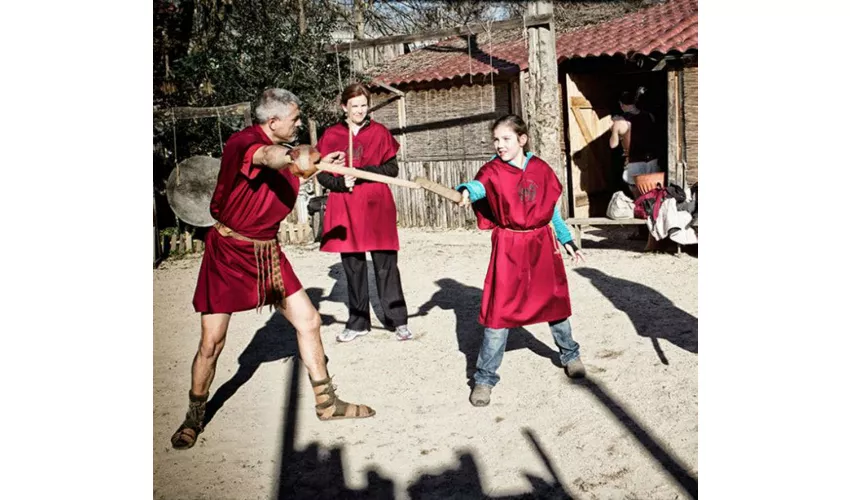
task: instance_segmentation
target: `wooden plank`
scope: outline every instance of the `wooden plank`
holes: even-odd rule
[[[215,107],[180,107],[154,110],[154,119],[162,121],[170,121],[173,119],[188,119],[211,118],[223,116],[246,116],[250,117],[251,107],[251,102],[244,102],[232,105]],[[250,119],[248,121],[250,125]]]
[[[564,220],[567,224],[579,226],[584,225],[636,225],[645,224],[646,220],[634,218],[624,219],[611,219],[604,217],[593,217],[589,218],[569,218]]]
[[[587,108],[592,109],[593,107],[591,103],[585,97],[579,96],[574,96],[570,98],[570,107],[579,108]]]
[[[592,143],[593,137],[589,130],[589,129],[582,116],[581,115],[581,109],[577,107],[571,106],[570,108],[573,113],[575,120],[578,125],[582,135],[588,147]]]
[[[523,27],[534,27],[544,25],[552,26],[553,16],[549,14],[526,16],[522,18],[493,22],[489,26],[485,23],[476,23],[445,29],[429,31],[413,34],[388,36],[369,40],[359,40],[346,43],[324,45],[324,51],[331,53],[387,45],[406,44],[450,37],[471,35],[488,32],[513,29]]]
[[[589,197],[587,193],[582,191],[576,191],[574,197],[575,207],[584,207],[589,205]]]

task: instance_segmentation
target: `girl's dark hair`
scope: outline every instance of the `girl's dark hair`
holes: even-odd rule
[[[349,84],[342,92],[341,95],[341,104],[346,106],[350,99],[360,96],[365,96],[368,102],[370,98],[370,92],[363,84],[359,83]]]
[[[491,127],[491,134],[494,133],[496,128],[503,125],[509,126],[518,136],[523,135],[528,135],[528,129],[526,124],[520,116],[513,114],[508,114],[496,120]]]
[[[646,92],[646,88],[640,85],[636,90],[632,91],[623,91],[619,99],[619,102],[626,105],[635,105],[638,101],[641,96]]]

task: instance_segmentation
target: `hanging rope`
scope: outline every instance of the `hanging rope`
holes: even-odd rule
[[[467,37],[468,53],[468,60],[469,68],[468,70],[470,78],[470,84],[473,84],[472,64],[472,60],[471,41],[472,31],[467,24],[467,28],[469,32]]]
[[[350,85],[353,81],[352,78],[353,56],[352,42],[350,39],[349,44],[349,77],[348,82]]]
[[[489,54],[490,74],[490,79],[491,87],[493,90],[495,100],[495,91],[493,73],[493,62],[492,39],[492,31],[491,33],[492,20],[488,20],[486,24],[486,30],[488,34],[488,42],[489,46],[488,50]]]
[[[527,30],[526,19],[526,15],[524,14],[522,20],[523,18],[523,37],[525,44],[526,52],[528,52],[528,41]]]
[[[221,119],[219,109],[220,108],[216,107],[217,123],[218,133],[221,153],[223,154],[223,145],[221,129]]]
[[[176,126],[176,121],[173,108],[171,108],[171,113],[172,121],[174,152],[174,157],[176,173],[176,182],[179,187],[180,184],[180,175],[179,164],[177,161],[177,149]]]

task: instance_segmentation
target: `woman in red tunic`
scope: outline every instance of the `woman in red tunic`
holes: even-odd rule
[[[491,390],[500,378],[496,372],[501,363],[510,329],[536,323],[548,322],[559,350],[561,363],[569,377],[584,376],[584,368],[579,357],[579,344],[573,341],[570,322],[571,306],[564,264],[555,239],[562,243],[575,262],[583,260],[556,206],[563,189],[551,167],[540,158],[523,151],[528,139],[526,124],[517,115],[508,115],[494,122],[492,130],[496,155],[480,169],[474,180],[456,187],[463,193],[462,207],[474,203],[479,229],[492,229],[492,252],[483,292],[479,321],[485,328],[483,343],[478,356],[475,384],[470,400],[474,406],[484,406],[489,404]]]
[[[391,191],[386,184],[323,172],[318,174],[319,183],[330,191],[324,216],[324,228],[320,251],[340,253],[348,284],[349,319],[344,330],[336,339],[341,342],[347,342],[370,332],[369,295],[365,252],[371,252],[379,298],[389,327],[394,328],[398,340],[409,340],[412,335],[407,325],[408,315],[397,264],[397,255],[399,248],[396,207]],[[328,128],[317,143],[317,148],[323,156],[337,152],[346,152],[349,166],[367,171],[394,177],[398,175],[398,165],[395,157],[399,146],[386,127],[368,117],[369,92],[362,84],[351,84],[341,94],[341,105],[347,119]]]

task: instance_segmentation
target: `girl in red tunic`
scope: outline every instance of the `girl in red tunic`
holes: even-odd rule
[[[320,251],[340,253],[348,284],[349,319],[344,330],[336,339],[341,342],[351,341],[370,332],[369,295],[365,252],[371,252],[379,298],[389,327],[394,328],[398,340],[409,340],[412,335],[407,325],[408,315],[397,264],[397,255],[399,248],[396,207],[391,191],[386,184],[323,172],[318,174],[319,183],[330,191],[324,216],[324,227]],[[341,96],[341,106],[346,115],[346,120],[329,127],[319,140],[316,147],[323,156],[335,152],[345,152],[349,166],[371,172],[394,177],[398,175],[396,156],[399,145],[386,127],[367,116],[370,93],[362,84],[352,84],[344,89]]]
[[[473,204],[480,229],[492,229],[492,252],[483,292],[479,321],[485,328],[483,343],[478,356],[475,384],[470,400],[474,406],[489,405],[490,391],[500,378],[496,372],[501,363],[510,328],[548,321],[559,350],[561,362],[569,377],[583,377],[585,371],[579,356],[579,344],[573,341],[570,322],[571,308],[565,268],[555,240],[563,244],[575,262],[583,260],[556,206],[562,191],[561,184],[550,166],[538,157],[524,151],[528,138],[526,124],[517,115],[508,115],[494,122],[492,130],[496,155],[480,169],[474,180],[456,187],[464,194],[460,206]]]

